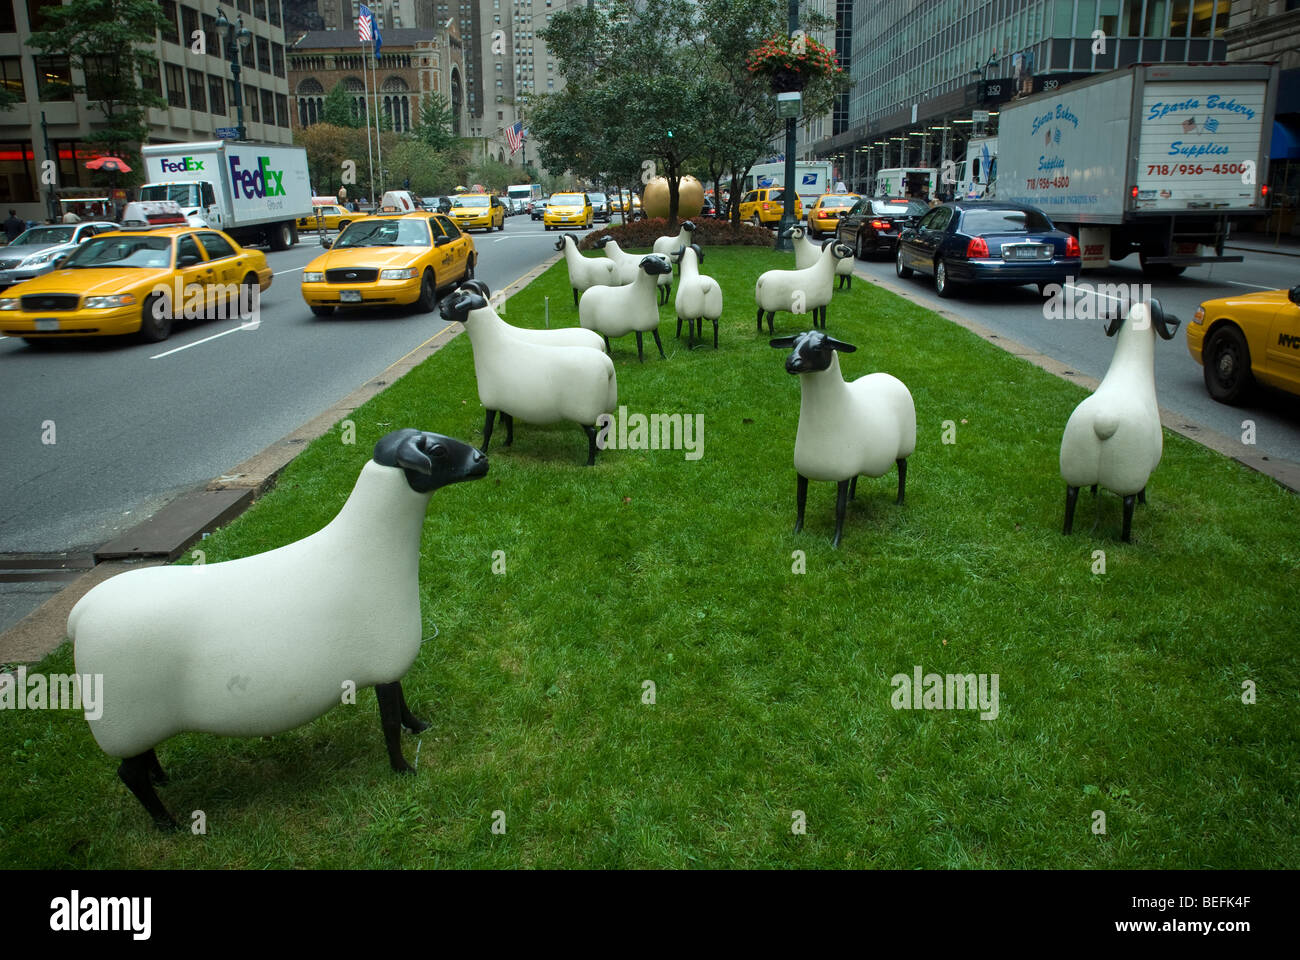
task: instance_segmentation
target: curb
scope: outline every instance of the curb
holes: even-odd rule
[[[1225,249],[1229,249],[1249,252],[1270,255],[1284,256],[1296,258],[1300,258],[1300,252],[1293,252],[1281,249],[1267,249],[1262,247],[1231,245],[1225,244]]]
[[[926,296],[892,281],[877,279],[854,270],[854,274],[907,300],[936,313],[953,323],[966,329],[988,342],[1051,374],[1092,391],[1099,385],[1098,380],[1073,370],[1066,364],[1016,341],[998,334],[979,323],[954,313],[946,302]],[[1282,487],[1294,493],[1300,493],[1300,464],[1256,454],[1241,455],[1242,445],[1235,439],[1162,406],[1159,411],[1162,426],[1174,433],[1194,441],[1272,479]]]
[[[66,621],[73,606],[95,586],[117,573],[170,561],[205,534],[234,519],[273,486],[279,475],[310,442],[327,433],[335,424],[370,399],[379,394],[463,332],[461,324],[449,324],[317,416],[238,465],[199,488],[177,497],[113,542],[138,539],[142,531],[156,526],[156,519],[166,511],[184,510],[183,500],[197,500],[220,490],[246,494],[235,498],[235,508],[223,511],[217,519],[198,520],[177,529],[166,545],[158,550],[169,554],[166,560],[159,554],[135,560],[106,560],[82,575],[0,635],[0,664],[37,662],[66,640]],[[562,258],[557,252],[500,290],[506,297],[530,283]]]

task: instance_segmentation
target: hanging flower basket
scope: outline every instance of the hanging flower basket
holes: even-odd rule
[[[749,53],[746,63],[749,72],[758,76],[767,76],[773,92],[790,92],[803,90],[809,82],[823,76],[842,72],[830,50],[814,38],[803,34],[797,37],[781,34],[774,34]]]

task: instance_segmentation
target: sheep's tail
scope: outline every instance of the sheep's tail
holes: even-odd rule
[[[1115,414],[1109,413],[1105,413],[1096,415],[1093,421],[1093,430],[1099,440],[1103,441],[1107,440],[1116,433],[1119,425],[1119,418]]]

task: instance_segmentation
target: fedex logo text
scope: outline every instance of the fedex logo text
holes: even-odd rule
[[[240,169],[240,156],[234,155],[229,158],[231,184],[236,196],[241,194],[246,198],[264,198],[284,195],[286,191],[282,184],[284,170],[274,170],[270,168],[270,158],[263,156],[258,158],[258,164],[256,170]]]
[[[163,171],[172,173],[202,171],[204,168],[204,162],[190,157],[184,157],[178,160],[172,160],[165,158],[160,159],[160,165]]]

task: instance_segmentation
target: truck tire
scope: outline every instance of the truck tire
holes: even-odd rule
[[[1154,278],[1172,278],[1182,275],[1187,267],[1168,264],[1148,264],[1146,254],[1139,253],[1140,264],[1144,273]]]
[[[269,228],[269,246],[272,251],[281,251],[288,250],[294,243],[294,233],[292,221],[287,221],[274,224]]]

